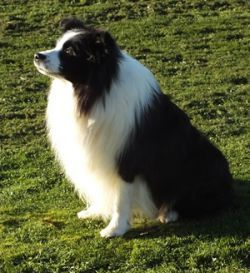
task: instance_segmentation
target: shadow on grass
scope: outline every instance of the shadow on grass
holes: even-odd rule
[[[141,226],[144,225],[140,223],[140,228],[134,228],[123,237],[127,240],[146,237],[149,238],[158,238],[175,236],[180,237],[192,236],[206,238],[207,240],[211,240],[222,237],[233,237],[245,240],[250,237],[250,181],[235,180],[235,198],[233,206],[225,211],[217,213],[215,215],[196,220],[192,219],[182,219],[175,223],[164,225],[157,223],[150,224],[148,223],[142,229]]]

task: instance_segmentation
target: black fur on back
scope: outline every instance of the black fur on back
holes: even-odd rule
[[[143,113],[141,119],[137,122],[136,127],[126,147],[117,160],[117,164],[119,173],[124,180],[130,183],[134,180],[136,176],[141,176],[146,182],[151,191],[154,202],[159,209],[163,207],[176,210],[182,215],[189,216],[198,216],[206,214],[222,208],[226,206],[231,202],[232,196],[232,180],[227,161],[220,151],[213,145],[191,124],[187,115],[174,104],[169,99],[166,95],[161,93],[156,95],[150,108]]]

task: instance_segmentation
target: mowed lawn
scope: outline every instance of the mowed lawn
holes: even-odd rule
[[[218,0],[214,1],[140,0],[106,1],[102,0],[62,1],[0,0],[0,205],[0,273],[31,272],[76,272],[93,273],[115,272],[128,273],[207,272],[250,272],[250,180],[249,151],[250,43],[250,22],[249,1],[239,0]],[[160,83],[163,90],[172,97],[173,101],[188,113],[194,125],[201,129],[208,138],[219,147],[228,158],[235,181],[236,196],[234,207],[224,213],[200,220],[184,220],[168,225],[161,225],[155,222],[137,220],[132,231],[122,238],[101,239],[98,232],[106,225],[101,221],[91,220],[79,221],[75,214],[84,207],[55,161],[46,137],[45,119],[46,98],[50,80],[38,73],[33,66],[33,56],[35,52],[53,47],[60,32],[58,25],[61,19],[71,15],[77,16],[88,24],[104,28],[111,32],[122,48],[138,59],[152,70]]]

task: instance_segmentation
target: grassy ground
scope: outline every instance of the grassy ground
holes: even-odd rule
[[[250,37],[250,17],[248,2],[243,0],[187,1],[168,0],[164,1],[149,0],[97,1],[62,1],[0,0],[0,139],[1,143],[0,168],[0,272],[133,272],[161,273],[172,272],[250,272],[250,201],[249,134],[248,105],[250,81],[249,65]],[[98,232],[105,224],[99,221],[79,221],[76,217],[76,212],[82,209],[82,205],[55,162],[47,141],[44,123],[44,116],[49,80],[38,73],[33,67],[32,60],[34,52],[52,47],[59,33],[58,22],[69,15],[75,15],[94,25],[101,26],[111,31],[122,47],[150,68],[155,74],[165,92],[172,96],[174,101],[189,114],[194,124],[199,128],[222,150],[229,160],[235,181],[236,195],[235,208],[225,213],[199,221],[182,221],[166,226],[148,222],[136,224],[135,228],[124,237],[108,240],[100,239]]]

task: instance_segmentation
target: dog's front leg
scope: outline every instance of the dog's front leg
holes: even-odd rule
[[[112,215],[111,220],[106,228],[101,231],[100,234],[103,237],[110,238],[108,237],[122,236],[129,229],[130,225],[130,221],[132,205],[133,197],[133,184],[125,182],[121,180],[119,183],[117,194],[115,197],[113,208],[113,212]]]

